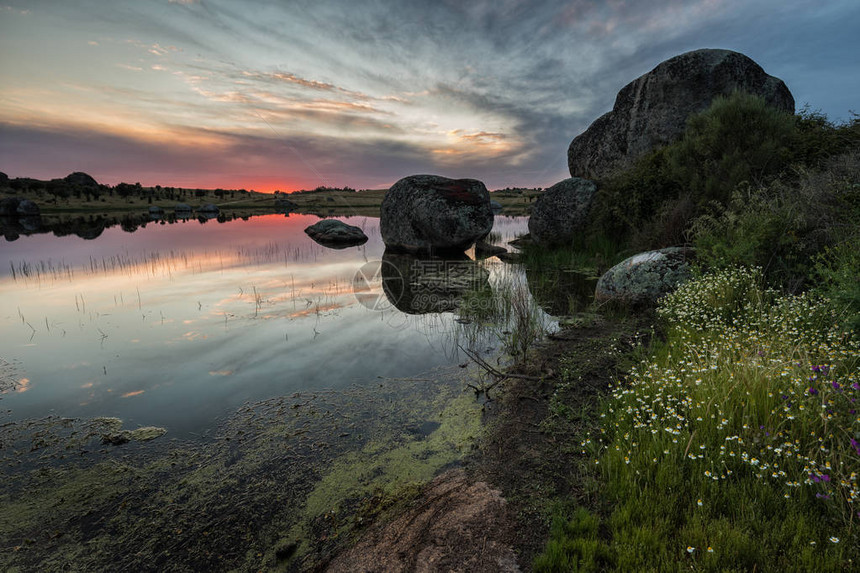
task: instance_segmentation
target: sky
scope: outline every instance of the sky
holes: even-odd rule
[[[439,1],[281,0],[0,0],[0,170],[12,177],[53,178],[84,170],[102,183],[137,182],[147,185],[291,191],[323,185],[381,189],[408,175],[425,173],[481,179],[491,190],[510,186],[545,187],[568,177],[566,152],[571,139],[612,106],[618,89],[669,57],[698,48],[724,48],[744,53],[787,84],[800,108],[806,104],[841,122],[860,109],[860,3],[856,0],[573,0],[568,2],[504,0]]]

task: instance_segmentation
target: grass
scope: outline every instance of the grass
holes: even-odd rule
[[[539,306],[531,295],[529,287],[521,275],[507,269],[500,281],[491,289],[484,289],[469,291],[460,303],[458,309],[459,317],[468,321],[465,325],[466,340],[472,347],[476,341],[484,339],[487,332],[500,342],[505,353],[516,363],[526,362],[535,343],[547,333],[546,319]]]
[[[666,341],[623,382],[616,385],[605,403],[600,430],[581,441],[582,453],[601,471],[611,508],[600,515],[579,512],[556,525],[546,549],[534,562],[535,571],[607,570],[848,570],[860,559],[860,486],[860,419],[856,412],[860,393],[860,339],[842,330],[828,300],[812,295],[782,296],[763,287],[761,271],[735,268],[706,275],[686,284],[664,300],[657,312],[668,326]]]

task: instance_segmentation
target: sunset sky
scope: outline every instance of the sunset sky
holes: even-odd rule
[[[177,186],[291,190],[322,185],[380,189],[409,174],[428,173],[482,179],[490,189],[508,186],[546,186],[567,177],[566,151],[570,140],[611,107],[618,89],[667,58],[698,47],[725,48],[743,52],[788,84],[800,108],[805,103],[839,121],[860,110],[860,5],[859,1],[763,0],[633,0],[546,2],[508,0],[436,1],[118,0],[0,0],[0,170],[12,177],[29,176],[46,179],[84,170],[108,185],[124,181]]]

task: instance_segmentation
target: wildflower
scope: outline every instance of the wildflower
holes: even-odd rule
[[[709,546],[707,549],[708,554],[709,553],[713,553],[714,552],[713,548]]]
[[[830,537],[829,539],[832,543],[836,544],[840,542],[840,539],[837,537]]]
[[[808,391],[810,395],[815,395],[819,392],[814,387],[810,387]]]
[[[686,549],[686,550],[689,554],[693,554],[695,550],[695,547],[689,546]]]
[[[703,503],[702,499],[698,499],[697,501],[697,505],[700,507],[704,506],[703,505]]]

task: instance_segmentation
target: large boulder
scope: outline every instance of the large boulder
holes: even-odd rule
[[[289,213],[298,209],[299,205],[293,201],[280,194],[275,197],[275,208]]]
[[[472,179],[453,179],[432,175],[414,175],[399,180],[386,194],[382,202],[380,212],[380,231],[387,248],[396,251],[419,253],[446,252],[462,252],[491,231],[494,219],[488,190],[482,182]]]
[[[27,199],[23,199],[18,203],[16,211],[19,216],[36,216],[40,215],[40,209],[36,203],[31,200]]]
[[[361,245],[369,239],[359,227],[346,224],[341,221],[333,219],[324,219],[306,228],[305,232],[311,239],[324,246],[332,248],[344,248],[350,246]]]
[[[65,182],[71,185],[77,185],[84,188],[93,188],[98,187],[97,181],[91,176],[83,172],[73,172],[64,178]]]
[[[782,80],[769,75],[755,62],[743,54],[727,50],[702,49],[685,53],[665,61],[652,70],[628,84],[618,93],[613,109],[593,122],[585,132],[573,139],[568,151],[568,162],[571,175],[599,179],[617,170],[629,167],[639,158],[654,148],[673,142],[683,133],[689,116],[707,109],[715,97],[741,91],[760,96],[772,107],[794,114],[795,104],[793,96]]]
[[[539,196],[533,208],[528,223],[529,232],[533,240],[540,245],[558,245],[569,244],[576,235],[587,226],[589,213],[597,187],[593,181],[574,177],[562,181],[552,186]]]
[[[689,279],[691,274],[689,261],[693,253],[692,249],[677,247],[671,247],[637,254],[610,268],[599,280],[595,289],[595,301],[600,302],[612,302],[628,305],[652,305],[660,297],[671,292],[681,283]]]
[[[5,216],[16,216],[18,207],[21,201],[20,197],[13,196],[11,197],[7,197],[0,199],[0,215]]]

